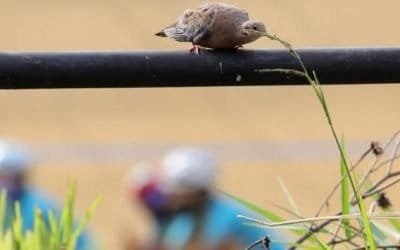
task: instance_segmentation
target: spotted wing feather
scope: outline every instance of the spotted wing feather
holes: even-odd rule
[[[184,14],[179,18],[177,22],[167,27],[160,32],[156,33],[157,36],[168,37],[180,42],[195,42],[206,37],[210,34],[210,29],[217,15],[217,9],[205,12],[203,7],[191,10],[186,10]]]

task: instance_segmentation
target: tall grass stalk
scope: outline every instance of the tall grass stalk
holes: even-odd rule
[[[366,208],[359,189],[359,186],[355,178],[351,172],[350,169],[343,145],[340,141],[334,126],[331,115],[329,111],[326,99],[315,71],[312,71],[312,77],[309,73],[302,60],[300,56],[293,48],[289,43],[281,39],[275,35],[266,33],[262,34],[272,40],[277,41],[286,48],[288,49],[291,54],[299,63],[301,67],[302,71],[289,69],[263,69],[257,71],[264,72],[279,72],[289,74],[293,74],[299,76],[305,77],[312,87],[322,107],[330,129],[335,141],[340,154],[341,161],[347,176],[357,200],[357,204],[359,208],[361,214],[363,230],[367,237],[365,243],[366,247],[372,250],[376,250],[376,245],[370,222],[368,216]]]

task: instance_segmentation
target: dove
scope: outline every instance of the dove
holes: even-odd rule
[[[155,34],[156,36],[167,37],[171,38],[179,42],[191,42],[194,47],[190,50],[198,52],[200,47],[216,49],[238,48],[245,44],[252,42],[263,36],[266,31],[265,25],[260,21],[250,20],[248,13],[244,10],[232,5],[217,3],[203,5],[197,8],[185,10],[178,18],[176,22]]]

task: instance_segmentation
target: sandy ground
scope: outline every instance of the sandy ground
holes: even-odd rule
[[[237,87],[231,88],[77,90],[0,91],[0,135],[18,139],[28,143],[88,143],[111,144],[140,142],[159,143],[177,143],[250,142],[254,141],[287,142],[310,140],[327,140],[332,137],[314,95],[309,87]],[[128,0],[12,1],[0,0],[0,51],[60,50],[125,50],[148,49],[187,49],[188,45],[157,38],[153,36],[160,28],[172,22],[183,9],[197,5],[202,1],[138,1]],[[325,46],[395,46],[400,44],[400,35],[398,31],[400,2],[396,0],[374,1],[316,1],[282,0],[254,1],[226,1],[247,9],[255,19],[264,20],[267,24],[268,29],[300,47]],[[59,199],[63,196],[69,180],[77,180],[79,184],[78,209],[81,213],[98,192],[105,197],[91,224],[92,229],[101,239],[104,249],[118,249],[121,233],[143,236],[147,231],[145,214],[126,200],[120,182],[131,163],[116,165],[82,164],[53,166],[42,162],[32,172],[32,181]],[[292,191],[304,215],[311,215],[337,178],[339,171],[337,161],[324,161],[317,158],[311,162],[264,162],[240,164],[231,163],[223,166],[217,187],[265,205],[271,201],[287,204],[276,180],[277,176],[281,176]],[[399,128],[400,86],[376,86],[328,87],[326,93],[338,129],[350,140],[366,140],[387,138]],[[266,40],[260,40],[247,47],[254,48],[270,48],[278,45]]]

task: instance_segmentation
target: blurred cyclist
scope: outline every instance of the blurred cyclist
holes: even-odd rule
[[[244,225],[243,221],[237,218],[238,214],[257,217],[256,215],[227,197],[217,194],[214,190],[214,183],[217,172],[217,164],[212,154],[206,151],[192,148],[180,148],[169,152],[157,165],[142,165],[134,171],[136,182],[133,188],[140,201],[151,211],[154,216],[157,234],[153,244],[144,249],[205,249],[209,250],[224,249],[242,249],[254,242],[263,238],[267,235],[274,241],[282,241],[285,237],[278,232],[274,232],[248,225]],[[284,249],[284,245],[273,243],[269,246],[274,250]]]
[[[0,190],[5,189],[7,190],[7,212],[5,220],[5,227],[10,228],[14,213],[14,204],[16,200],[20,202],[23,224],[23,229],[26,231],[32,229],[34,225],[35,209],[38,208],[43,212],[44,219],[47,221],[46,215],[48,210],[59,211],[58,207],[46,195],[27,185],[27,170],[32,166],[31,158],[25,149],[14,143],[8,141],[0,140]],[[79,238],[76,250],[87,250],[92,249],[88,236],[84,234]]]

